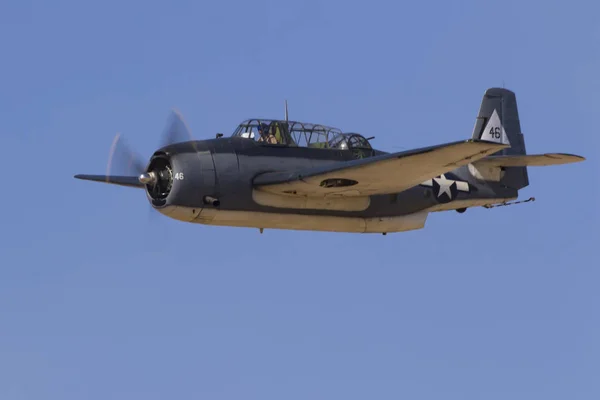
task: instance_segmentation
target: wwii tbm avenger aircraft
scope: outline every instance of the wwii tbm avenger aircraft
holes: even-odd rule
[[[217,133],[216,138],[204,140],[193,140],[177,115],[166,132],[162,147],[155,151],[147,164],[133,160],[133,175],[75,175],[76,178],[144,189],[151,206],[168,217],[182,221],[212,225],[278,229],[372,233],[400,232],[424,228],[429,213],[450,210],[462,212],[471,207],[490,207],[505,205],[518,198],[518,191],[529,185],[527,167],[544,166],[584,161],[583,157],[560,153],[527,155],[521,131],[515,93],[504,88],[489,88],[484,94],[471,139],[394,153],[374,149],[362,134],[345,132],[333,127],[288,120],[287,101],[284,120],[251,119],[241,123],[229,138]]]

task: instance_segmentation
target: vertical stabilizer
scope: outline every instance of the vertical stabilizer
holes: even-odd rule
[[[506,130],[501,122],[500,118],[496,109],[494,109],[492,114],[480,135],[480,139],[498,143],[510,145],[510,141],[507,136]]]
[[[491,88],[485,91],[472,135],[473,139],[478,139],[502,143],[510,145],[511,146],[501,151],[495,155],[526,155],[524,137],[521,131],[519,116],[515,93],[507,89],[501,88]],[[516,189],[521,189],[529,185],[527,167],[502,167],[500,183],[506,186]]]

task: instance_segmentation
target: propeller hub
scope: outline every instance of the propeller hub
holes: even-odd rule
[[[140,183],[144,184],[148,184],[155,183],[157,179],[154,171],[150,171],[152,172],[141,174],[138,179]]]

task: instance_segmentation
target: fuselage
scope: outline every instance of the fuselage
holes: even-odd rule
[[[358,157],[370,157],[386,153],[378,150],[368,150],[362,154],[347,150],[284,146],[257,142],[246,138],[230,137],[180,143],[168,146],[159,150],[154,154],[165,154],[169,160],[174,178],[168,194],[158,201],[149,196],[155,207],[162,213],[177,220],[215,225],[240,226],[270,229],[302,229],[328,231],[363,232],[395,232],[422,228],[429,212],[463,208],[516,198],[516,193],[475,179],[467,168],[460,168],[447,175],[448,179],[464,181],[470,189],[459,191],[453,186],[452,198],[440,198],[434,185],[419,185],[399,193],[360,197],[351,197],[326,201],[305,199],[269,194],[255,189],[252,182],[257,175],[270,172],[303,170],[308,168],[352,160]]]

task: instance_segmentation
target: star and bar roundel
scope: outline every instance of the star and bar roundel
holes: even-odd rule
[[[448,203],[456,198],[459,192],[470,193],[470,186],[468,182],[450,179],[444,173],[436,178],[430,179],[422,183],[421,186],[429,187],[432,188],[434,194],[440,203]]]

